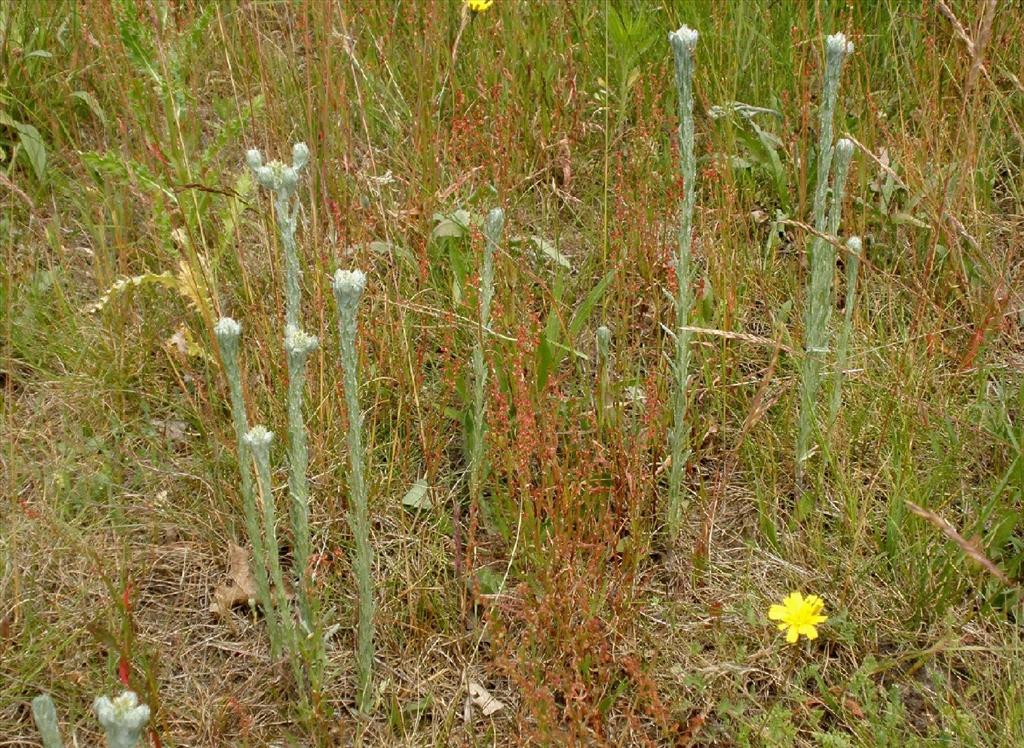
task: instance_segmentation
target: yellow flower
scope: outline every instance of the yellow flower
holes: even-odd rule
[[[805,598],[800,592],[792,592],[784,600],[782,605],[772,605],[767,613],[770,620],[779,621],[778,626],[779,631],[787,630],[786,640],[790,643],[796,643],[801,635],[805,636],[812,641],[818,637],[817,626],[827,621],[827,616],[821,614],[825,605],[822,599],[816,595],[810,595]]]
[[[472,12],[482,12],[488,10],[493,4],[494,0],[465,0],[466,5]]]

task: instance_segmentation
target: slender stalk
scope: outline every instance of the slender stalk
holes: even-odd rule
[[[832,397],[830,407],[830,423],[834,423],[840,409],[842,397],[842,385],[847,362],[849,343],[852,332],[853,312],[856,299],[856,290],[860,257],[862,250],[862,243],[859,237],[853,236],[847,242],[846,277],[847,281],[844,310],[844,320],[837,346],[836,360],[833,375]]]
[[[695,160],[693,147],[694,133],[692,80],[694,67],[694,53],[699,33],[684,26],[668,36],[674,54],[678,94],[680,151],[684,194],[680,212],[676,266],[678,289],[676,301],[676,345],[674,362],[673,427],[670,436],[671,467],[670,471],[667,522],[669,541],[674,543],[680,529],[685,506],[681,491],[683,469],[688,456],[688,430],[686,422],[687,390],[691,332],[686,329],[693,301],[691,270],[692,224],[695,199]]]
[[[304,392],[306,364],[309,356],[318,348],[319,340],[315,337],[293,328],[286,333],[285,346],[288,356],[289,377],[287,403],[289,436],[289,492],[291,504],[291,516],[294,541],[294,565],[298,582],[298,596],[302,617],[307,627],[313,627],[312,605],[307,574],[311,552],[311,534],[309,524],[308,485],[307,477],[308,455],[306,432],[302,411]]]
[[[609,424],[612,413],[610,399],[610,354],[611,330],[602,324],[596,331],[597,373],[595,399],[596,418],[599,431],[604,431]]]
[[[275,435],[260,424],[251,428],[244,438],[256,468],[257,481],[262,500],[262,512],[263,530],[267,555],[267,563],[280,616],[281,631],[284,647],[290,655],[295,656],[293,628],[286,596],[282,568],[280,562],[276,528],[276,512],[270,468],[270,447]]]
[[[229,386],[233,425],[236,437],[244,516],[249,540],[253,550],[253,563],[257,601],[264,612],[273,656],[280,654],[281,641],[276,612],[270,593],[267,565],[267,551],[260,524],[252,477],[249,447],[245,437],[248,432],[248,422],[240,375],[239,358],[241,325],[233,319],[226,317],[218,321],[214,329]]]
[[[485,393],[487,373],[483,350],[483,335],[490,325],[490,312],[494,291],[494,256],[501,238],[504,222],[504,214],[501,209],[495,208],[489,212],[484,226],[485,244],[481,275],[479,322],[478,339],[474,348],[472,361],[474,377],[473,423],[470,435],[471,442],[470,449],[471,473],[470,478],[472,500],[479,506],[481,498],[481,482],[483,470],[485,438]]]
[[[358,676],[356,700],[359,709],[366,714],[372,705],[372,685],[374,622],[375,605],[372,582],[372,550],[370,546],[368,500],[364,472],[364,459],[361,430],[362,420],[358,391],[358,360],[356,348],[357,328],[357,308],[366,284],[366,276],[362,271],[337,270],[333,280],[333,289],[337,304],[340,351],[345,397],[349,420],[347,443],[350,460],[349,486],[351,510],[349,519],[355,542],[353,565],[358,587],[358,618],[356,656]]]
[[[835,253],[831,244],[821,237],[827,233],[826,197],[833,156],[833,119],[843,61],[852,52],[853,46],[841,32],[828,37],[826,41],[826,66],[819,120],[818,163],[813,204],[815,235],[811,238],[809,250],[810,277],[805,318],[805,353],[801,368],[800,410],[796,456],[796,471],[798,484],[802,484],[806,461],[810,455],[811,438],[814,428],[816,403],[824,359],[828,349],[828,326],[832,305],[832,295],[835,267]],[[837,222],[839,213],[835,210]]]
[[[308,147],[303,143],[297,143],[293,148],[293,163],[289,167],[276,160],[264,165],[260,152],[254,148],[248,151],[246,157],[247,163],[254,172],[259,184],[275,193],[275,213],[284,253],[285,266],[286,329],[301,329],[300,309],[301,299],[301,272],[295,238],[297,222],[298,205],[294,198],[297,187],[299,174],[308,162],[309,156]]]

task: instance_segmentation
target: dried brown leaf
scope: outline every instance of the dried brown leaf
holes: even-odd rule
[[[250,570],[250,558],[247,550],[231,542],[228,548],[228,579],[214,590],[210,611],[221,618],[226,618],[235,605],[248,604],[256,597],[256,586]]]

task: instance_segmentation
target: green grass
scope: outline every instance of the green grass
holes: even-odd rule
[[[377,744],[1016,745],[1024,742],[1020,581],[1024,575],[1020,262],[1024,221],[1023,13],[1017,3],[1000,3],[975,86],[966,87],[973,59],[950,21],[930,3],[497,2],[465,24],[458,1],[185,3],[0,1],[0,189],[3,519],[0,532],[0,743],[35,745],[28,702],[42,690],[54,694],[66,741],[96,742],[92,697],[119,690],[119,662],[148,705],[162,745]],[[313,154],[300,187],[305,326],[323,342],[308,364],[307,409],[314,583],[331,637],[320,717],[302,721],[290,673],[271,658],[263,621],[240,609],[227,622],[207,613],[214,589],[226,576],[228,543],[245,537],[230,411],[211,326],[222,313],[240,319],[249,417],[284,435],[283,269],[269,200],[254,188],[243,158],[249,146],[282,160],[303,139]],[[842,30],[857,46],[845,65],[834,130],[864,146],[854,153],[840,233],[865,239],[841,411],[809,463],[802,503],[793,480],[806,263],[824,35]],[[700,31],[694,87],[698,184],[694,247],[694,335],[684,535],[672,553],[658,539],[666,500],[675,219],[681,194],[669,32],[684,23]],[[338,267],[365,269],[370,281],[360,312],[360,378],[377,593],[375,710],[364,720],[354,709],[356,593],[348,525],[346,428],[329,275]],[[507,213],[490,325],[485,500],[488,509],[455,577],[451,520],[454,501],[470,502],[464,420],[473,403],[470,355],[479,338],[477,277],[483,234],[436,238],[434,216],[463,209],[480,218],[497,205]],[[765,615],[792,588],[822,595],[831,617],[816,641],[788,647]],[[609,419],[595,413],[595,329],[610,328]],[[1012,580],[1000,583],[907,502],[938,513]],[[469,678],[506,704],[494,717],[462,720]],[[711,107],[736,101],[777,110],[756,119],[764,138],[737,117],[711,118]],[[969,35],[979,35],[984,4],[947,2]],[[423,477],[434,509],[408,512],[401,499]],[[89,311],[116,279],[148,277]],[[284,445],[277,445],[274,480],[285,485]]]

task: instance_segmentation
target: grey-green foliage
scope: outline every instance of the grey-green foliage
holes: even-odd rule
[[[287,399],[288,425],[289,489],[299,605],[305,627],[317,631],[307,576],[311,545],[309,520],[307,468],[308,454],[303,409],[306,361],[319,345],[318,339],[302,330],[301,307],[301,269],[295,236],[300,202],[296,198],[299,176],[309,160],[308,146],[298,142],[293,148],[291,167],[276,160],[265,164],[259,151],[253,148],[247,152],[246,159],[259,184],[273,193],[276,218],[284,256],[285,278],[285,318],[284,341],[287,357],[289,380]]]
[[[681,488],[683,470],[687,455],[688,428],[686,422],[687,387],[691,333],[687,328],[693,300],[691,270],[692,225],[695,200],[695,161],[694,150],[693,89],[694,53],[699,34],[685,25],[669,35],[669,41],[674,54],[678,94],[680,151],[684,194],[680,211],[676,269],[678,288],[676,303],[676,345],[674,361],[673,426],[670,435],[671,464],[668,503],[667,526],[670,543],[674,542],[681,526],[684,506]]]
[[[264,613],[273,655],[280,655],[282,644],[281,635],[274,604],[271,598],[267,562],[268,551],[264,538],[253,482],[248,442],[245,438],[249,430],[239,364],[241,325],[233,319],[225,317],[220,319],[215,326],[215,333],[229,386],[233,425],[236,437],[243,506],[246,527],[253,553],[253,565],[257,600]]]
[[[856,290],[860,258],[862,250],[862,243],[859,237],[853,236],[846,243],[847,254],[845,266],[847,284],[845,297],[843,325],[838,339],[833,382],[832,397],[830,407],[830,423],[835,421],[841,405],[842,395],[842,384],[848,356],[850,338],[852,333],[853,313],[856,297]]]
[[[612,408],[610,400],[610,358],[611,330],[606,326],[602,325],[597,328],[595,336],[596,343],[597,373],[595,400],[595,407],[597,415],[597,421],[599,428],[604,429],[610,422],[612,415]]]
[[[44,748],[63,748],[63,742],[60,735],[56,710],[52,698],[47,694],[41,694],[32,700],[32,709],[33,717],[43,743]]]
[[[504,212],[496,207],[488,213],[484,226],[485,242],[480,284],[480,302],[478,339],[474,347],[472,359],[474,382],[473,419],[470,435],[470,456],[471,466],[470,475],[471,493],[475,501],[480,501],[481,483],[484,459],[485,403],[485,392],[487,372],[483,349],[483,338],[490,325],[490,310],[494,292],[494,256],[500,242],[504,223]]]
[[[150,718],[150,708],[144,704],[139,704],[136,694],[130,691],[126,691],[114,699],[102,695],[94,701],[93,708],[106,736],[108,748],[135,748]]]
[[[301,293],[301,274],[295,237],[298,209],[298,202],[293,199],[296,193],[299,175],[309,159],[309,152],[305,143],[297,143],[293,148],[293,162],[290,167],[277,160],[264,164],[260,150],[252,149],[246,153],[246,161],[255,174],[260,185],[273,192],[275,196],[275,213],[284,252],[285,272],[286,328],[301,329],[300,313]]]
[[[372,680],[374,624],[375,606],[372,581],[372,550],[370,545],[368,500],[364,469],[364,457],[362,443],[362,416],[359,404],[358,381],[358,354],[356,349],[358,304],[366,285],[366,276],[362,271],[339,270],[334,274],[333,289],[338,309],[338,323],[344,391],[349,422],[347,441],[350,461],[349,492],[351,509],[349,519],[355,543],[353,566],[357,581],[358,595],[358,617],[356,654],[358,683],[356,698],[359,709],[368,713],[372,703]]]
[[[833,301],[833,284],[835,269],[835,251],[829,239],[830,218],[826,211],[829,178],[836,149],[833,145],[833,119],[843,62],[854,48],[841,32],[828,37],[826,41],[826,65],[819,119],[818,162],[813,204],[814,230],[809,249],[810,276],[805,312],[805,354],[801,365],[800,410],[796,456],[797,481],[801,481],[810,451],[817,399],[824,359],[828,351],[828,327]],[[842,191],[852,151],[852,143],[839,149],[833,184],[832,216],[838,229]]]
[[[282,640],[286,650],[293,655],[294,634],[283,578],[276,527],[277,523],[275,501],[273,495],[270,462],[270,448],[274,438],[274,434],[261,425],[256,425],[246,433],[243,440],[255,464],[258,488],[261,499],[263,543],[266,554],[266,563],[273,586],[273,603],[278,609]]]
[[[298,581],[298,598],[303,619],[309,627],[314,624],[307,574],[311,552],[311,533],[309,525],[309,499],[307,475],[308,455],[306,432],[302,410],[304,398],[305,373],[308,358],[320,345],[316,337],[294,328],[289,328],[285,335],[285,346],[288,358],[289,380],[287,401],[289,437],[289,491],[291,503],[291,516],[294,541],[294,565]]]

